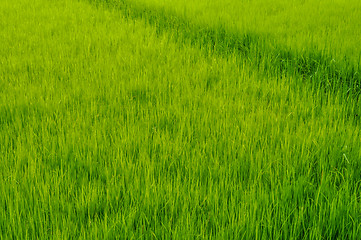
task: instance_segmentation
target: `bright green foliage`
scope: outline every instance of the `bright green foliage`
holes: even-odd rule
[[[178,15],[185,16],[191,21],[198,23],[204,23],[208,25],[214,25],[223,24],[230,28],[236,28],[239,32],[246,33],[255,33],[269,36],[280,44],[285,45],[289,49],[300,51],[314,51],[331,52],[334,58],[341,58],[345,56],[358,60],[360,59],[361,46],[360,42],[361,34],[359,23],[361,22],[361,2],[357,0],[282,0],[224,0],[220,1],[210,0],[195,0],[191,1],[177,0],[131,0],[142,6],[151,7],[155,7],[170,10]]]
[[[187,3],[183,1],[49,0],[1,0],[0,8],[0,239],[317,239],[361,239],[361,190],[360,77],[358,72],[360,48],[355,42],[361,31],[350,21],[359,18],[356,1],[326,0],[315,2],[309,1],[195,1]],[[310,10],[306,23],[294,14],[306,13]],[[323,31],[314,24],[324,23],[331,28]],[[287,23],[297,28],[281,28],[280,22]],[[343,33],[344,39],[335,32],[332,27]],[[320,17],[316,13],[317,9],[323,9]]]

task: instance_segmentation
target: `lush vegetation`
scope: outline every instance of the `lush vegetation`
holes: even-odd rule
[[[360,57],[361,49],[358,43],[361,32],[357,23],[361,21],[361,9],[359,1],[329,0],[311,1],[307,0],[247,1],[225,0],[221,1],[199,0],[189,2],[176,0],[1,0],[0,8],[0,239],[8,239],[209,239],[361,239],[361,210]]]

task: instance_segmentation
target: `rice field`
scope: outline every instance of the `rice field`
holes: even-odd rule
[[[360,43],[361,2],[354,0],[262,0],[197,0],[191,1],[165,0],[0,0],[0,239],[361,239],[361,109]]]

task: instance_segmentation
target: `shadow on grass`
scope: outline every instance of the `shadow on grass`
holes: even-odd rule
[[[345,97],[358,98],[361,92],[361,77],[359,73],[360,65],[349,60],[345,57],[342,61],[336,62],[332,57],[320,52],[315,51],[303,52],[297,52],[291,51],[282,46],[274,44],[265,36],[253,33],[241,33],[237,30],[233,30],[221,23],[217,26],[198,25],[181,16],[178,16],[162,8],[154,8],[142,6],[127,0],[87,0],[93,4],[105,6],[114,9],[119,9],[127,18],[134,19],[141,19],[152,25],[156,26],[158,35],[169,31],[178,42],[189,43],[203,50],[207,54],[217,54],[226,57],[231,54],[236,55],[245,60],[251,66],[258,70],[266,72],[270,74],[280,76],[285,75],[302,77],[305,83],[311,83],[316,89],[320,88],[326,92],[341,92]]]

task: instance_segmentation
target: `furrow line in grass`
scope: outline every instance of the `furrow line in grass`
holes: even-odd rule
[[[187,42],[203,49],[205,53],[219,54],[226,57],[230,54],[235,54],[239,56],[257,70],[281,76],[285,75],[298,76],[305,81],[301,83],[308,83],[317,88],[321,88],[326,92],[341,92],[346,97],[359,98],[361,91],[360,63],[352,62],[345,57],[342,61],[337,61],[331,56],[319,51],[299,52],[291,51],[285,47],[277,44],[275,40],[263,35],[254,33],[249,33],[245,34],[233,29],[228,28],[224,23],[220,23],[215,26],[210,26],[197,24],[182,16],[178,16],[165,9],[146,6],[146,7],[128,0],[87,0],[95,5],[101,5],[120,10],[127,18],[136,19],[142,19],[149,23],[157,27],[157,33],[171,32],[175,39],[180,42]]]

